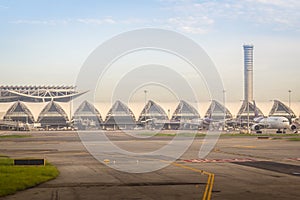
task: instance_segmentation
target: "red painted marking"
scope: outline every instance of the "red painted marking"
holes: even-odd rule
[[[298,161],[300,161],[300,158],[287,158],[287,160]]]
[[[183,160],[184,162],[195,163],[218,163],[235,162],[247,162],[256,161],[256,160],[248,158],[234,158],[232,159],[193,159]]]

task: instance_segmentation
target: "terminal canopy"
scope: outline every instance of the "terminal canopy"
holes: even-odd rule
[[[162,107],[155,103],[154,101],[150,100],[148,102],[143,109],[139,117],[138,122],[142,122],[150,119],[161,120],[168,120],[168,117],[164,110],[163,111]]]
[[[23,103],[19,101],[15,103],[9,108],[4,117],[5,120],[9,120],[18,121],[26,123],[34,123],[34,118],[31,112],[24,103]]]
[[[48,103],[41,112],[38,118],[38,122],[42,124],[41,125],[42,127],[51,126],[66,126],[68,121],[68,117],[66,113],[62,108],[60,105],[53,101],[52,101]]]
[[[128,107],[128,106],[123,103],[119,100],[118,101],[117,100],[109,111],[106,117],[105,121],[105,125],[134,125],[135,123],[135,117],[133,113]]]
[[[74,118],[75,123],[84,124],[87,126],[100,126],[101,122],[102,122],[102,118],[98,110],[92,104],[87,101],[84,101],[77,109],[74,114],[73,120]]]
[[[212,101],[209,108],[208,109],[205,115],[205,117],[208,117],[213,119],[216,120],[232,119],[233,117],[230,111],[225,107],[217,101],[216,100],[212,100]]]
[[[197,110],[192,106],[186,102],[182,100],[181,100],[178,105],[172,116],[171,120],[180,121],[184,121],[191,120],[196,118],[200,118],[200,116]]]
[[[242,120],[247,120],[248,118],[248,110],[249,112],[249,119],[252,120],[255,118],[256,112],[258,116],[263,116],[263,114],[261,110],[256,106],[250,102],[249,101],[247,105],[247,101],[244,100],[242,105],[237,115],[237,119]]]
[[[273,106],[269,114],[269,116],[280,116],[287,117],[291,122],[292,118],[296,118],[296,116],[294,112],[287,106],[285,104],[278,100],[274,100]]]

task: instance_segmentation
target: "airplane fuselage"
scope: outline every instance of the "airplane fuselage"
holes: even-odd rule
[[[279,129],[277,130],[284,129],[289,129],[290,127],[289,120],[285,117],[267,117],[258,119],[255,122],[257,123],[253,126],[257,125],[261,127],[259,128],[274,129]]]

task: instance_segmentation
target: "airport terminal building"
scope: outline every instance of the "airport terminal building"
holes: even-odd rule
[[[275,100],[266,102],[254,102],[253,95],[253,53],[254,47],[251,43],[243,45],[244,55],[244,100],[241,102],[227,102],[225,107],[225,96],[222,103],[213,99],[208,102],[200,102],[194,103],[188,102],[182,99],[178,102],[156,102],[152,100],[145,101],[141,107],[138,102],[132,102],[128,105],[121,101],[111,102],[106,105],[103,103],[83,101],[78,107],[73,108],[72,103],[74,99],[87,93],[89,91],[77,91],[76,86],[0,86],[0,129],[7,128],[9,129],[28,126],[36,128],[45,129],[75,128],[80,129],[104,129],[108,130],[125,129],[145,128],[166,129],[190,129],[199,128],[194,121],[200,119],[210,119],[208,121],[223,122],[223,129],[225,124],[234,127],[242,127],[250,122],[257,116],[282,116],[287,118],[291,124],[294,119],[299,117],[300,107],[300,102],[289,102],[288,106],[283,102],[279,100]]]
[[[77,108],[72,108],[72,100],[86,93],[86,91],[77,91],[75,86],[0,86],[0,128],[9,128],[23,124],[30,124],[35,127],[43,129],[58,128],[75,127],[79,129],[104,129],[108,130],[125,129],[132,129],[140,127],[149,127],[161,129],[174,129],[193,128],[182,125],[188,123],[192,120],[199,118],[211,118],[215,120],[235,120],[242,125],[248,119],[253,120],[256,111],[259,115],[270,116],[282,116],[287,117],[290,121],[300,115],[296,113],[291,108],[284,103],[278,100],[263,103],[259,102],[255,105],[251,103],[248,105],[246,101],[240,102],[226,102],[226,107],[221,103],[215,100],[208,102],[202,102],[193,105],[184,100],[167,105],[150,100],[144,105],[142,109],[136,109],[134,103],[130,107],[123,102],[119,101],[113,102],[109,109],[104,113],[101,103],[96,105],[84,100]],[[295,103],[293,105],[299,112],[300,106]],[[102,114],[99,110],[103,110]]]

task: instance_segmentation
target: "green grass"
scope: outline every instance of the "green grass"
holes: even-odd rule
[[[16,193],[18,191],[23,190],[27,188],[30,188],[39,184],[47,181],[53,179],[59,175],[59,173],[55,166],[48,163],[44,166],[13,166],[13,159],[2,157],[0,157],[0,197],[3,196]]]
[[[295,133],[280,134],[276,133],[263,133],[259,134],[255,133],[225,133],[225,132],[220,134],[221,137],[236,136],[244,136],[249,137],[266,136],[281,137],[300,136],[299,134]],[[172,137],[176,135],[177,134],[183,136],[193,136],[195,133],[191,132],[186,132],[177,133],[175,130],[174,132],[166,133],[157,133],[149,132],[137,133],[137,135],[150,136],[167,136]],[[210,134],[210,132],[203,132],[201,133],[197,133],[196,132],[196,137],[203,137],[207,135],[205,134]]]
[[[154,135],[152,136],[165,137],[163,136],[169,137],[173,137],[177,135],[185,137],[191,137],[195,135],[195,137],[203,137],[207,134],[199,133],[175,133],[177,132],[171,133],[150,133],[144,132],[146,133],[139,133],[136,135],[146,136],[150,136]]]
[[[298,137],[296,138],[287,138],[288,141],[300,141],[300,138]]]
[[[29,135],[0,135],[0,139],[3,138],[23,138],[32,137]]]
[[[220,137],[254,137],[263,136],[276,137],[276,139],[293,136],[299,136],[299,134],[293,134],[295,133],[288,134],[284,134],[266,133],[258,134],[254,133],[246,134],[248,133],[242,134],[244,133],[225,133],[225,132],[220,134]],[[176,133],[176,131],[173,133],[156,133],[156,134],[149,132],[145,132],[137,133],[137,135],[146,136],[152,136],[152,135],[160,137],[163,136],[169,137],[173,137],[177,134],[181,136],[187,137],[191,137],[195,135],[197,137],[204,137],[206,136],[206,133],[199,133],[195,133],[197,134],[190,132],[192,133],[185,132],[187,133],[182,132],[180,133]],[[210,134],[210,132],[207,133],[208,134]]]
[[[230,136],[231,138],[231,136],[234,137],[250,137],[265,136],[276,136],[274,135],[279,136],[275,134],[263,134],[249,133],[251,134],[245,133],[226,133],[221,135],[223,138],[223,136],[226,137]]]
[[[277,137],[276,139],[278,139],[278,137],[283,137],[294,136],[299,136],[299,134],[293,134],[295,133],[288,134],[284,134],[268,133],[257,134],[255,133],[247,134],[235,133],[237,134],[233,133],[224,133],[226,134],[221,134],[221,136],[246,136],[250,137],[265,136],[270,136]]]

